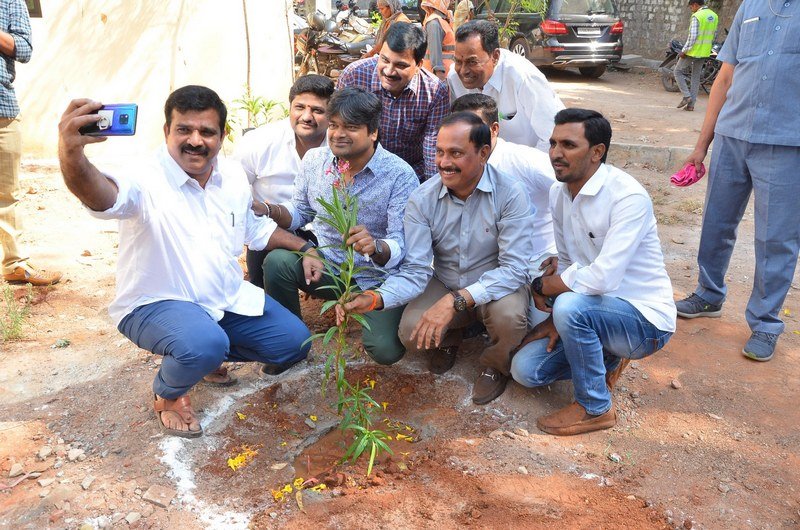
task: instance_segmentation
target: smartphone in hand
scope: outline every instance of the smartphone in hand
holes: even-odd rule
[[[78,130],[82,135],[99,136],[131,136],[135,134],[136,128],[138,109],[138,104],[109,104],[104,106],[96,112],[101,117],[96,123],[82,127]]]

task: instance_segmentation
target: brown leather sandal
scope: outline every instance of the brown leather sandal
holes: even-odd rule
[[[163,412],[175,412],[188,427],[195,419],[199,423],[193,410],[188,395],[182,396],[176,400],[172,408],[167,408],[167,400],[154,394],[154,410],[161,429],[166,434],[186,438],[196,438],[203,435],[203,430],[201,426],[198,431],[173,429],[166,427],[161,416]]]
[[[202,381],[207,385],[221,387],[226,387],[234,385],[238,382],[237,378],[229,375],[226,367],[220,366],[219,368],[211,372],[205,376]]]

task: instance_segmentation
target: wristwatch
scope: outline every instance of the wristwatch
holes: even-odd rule
[[[377,256],[381,256],[383,253],[383,251],[380,239],[376,239],[374,242],[375,246],[375,250],[370,256],[370,257]]]
[[[450,294],[454,297],[454,301],[453,306],[456,312],[464,312],[467,308],[467,302],[465,298],[461,294],[456,291],[452,291]]]
[[[307,241],[299,250],[300,253],[305,253],[311,249],[316,247],[316,245],[311,241]]]
[[[535,293],[541,296],[545,296],[544,295],[542,291],[543,287],[543,281],[541,276],[535,277],[531,284],[531,290]]]

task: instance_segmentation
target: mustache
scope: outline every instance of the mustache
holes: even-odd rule
[[[569,166],[568,162],[564,159],[559,158],[557,159],[551,160],[551,165],[560,164],[565,166]]]
[[[438,169],[440,172],[445,171],[451,172],[460,173],[461,171],[458,167],[452,166],[438,166]]]
[[[181,151],[184,153],[205,156],[209,155],[209,149],[204,146],[193,146],[185,144],[181,147]]]

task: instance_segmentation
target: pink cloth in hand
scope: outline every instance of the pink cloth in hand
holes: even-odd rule
[[[689,186],[697,182],[705,175],[706,171],[704,164],[701,163],[699,173],[693,164],[690,163],[686,165],[679,171],[673,174],[670,180],[672,184],[681,187]]]

